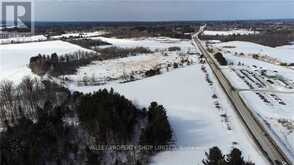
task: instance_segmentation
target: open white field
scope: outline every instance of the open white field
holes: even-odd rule
[[[148,38],[126,39],[121,39],[101,37],[95,37],[91,39],[99,39],[107,42],[112,44],[112,46],[127,48],[143,47],[151,49],[154,52],[146,54],[137,54],[134,56],[128,56],[128,57],[112,59],[100,61],[94,61],[90,64],[79,68],[76,74],[70,75],[60,76],[60,78],[65,78],[69,81],[71,85],[75,85],[79,86],[84,85],[92,85],[94,84],[99,85],[113,81],[123,82],[124,81],[129,81],[130,75],[135,80],[141,79],[145,77],[145,72],[152,69],[160,69],[160,72],[164,74],[166,72],[189,65],[195,64],[198,60],[197,52],[189,40],[182,40],[170,38]],[[168,51],[168,47],[176,47],[175,46],[181,49],[177,51]],[[177,66],[175,68],[175,62]]]
[[[162,152],[154,156],[152,160],[152,164],[161,164],[165,165],[182,164],[192,165],[201,163],[201,161],[205,156],[205,151],[214,146],[218,146],[227,154],[233,147],[237,147],[243,151],[246,160],[251,160],[260,165],[268,164],[259,150],[249,136],[234,110],[233,110],[220,87],[214,78],[208,66],[203,67],[202,65],[193,63],[193,65],[177,68],[159,75],[136,81],[121,84],[121,83],[112,82],[105,85],[95,86],[79,86],[74,83],[67,84],[70,90],[88,93],[104,88],[112,88],[133,101],[139,106],[148,106],[152,101],[156,101],[165,106],[174,132],[174,139],[178,148],[173,151],[168,151]],[[140,46],[147,47],[153,50],[158,50],[153,54],[147,54],[112,60],[104,61],[96,61],[89,65],[79,68],[76,75],[71,75],[73,80],[77,81],[86,74],[97,78],[118,77],[122,74],[140,70],[143,71],[156,65],[166,64],[179,61],[183,55],[195,60],[197,59],[197,51],[191,44],[190,40],[182,40],[167,38],[119,39],[100,37],[94,37],[100,39],[120,47],[136,47]],[[34,76],[27,67],[30,57],[35,56],[40,53],[47,54],[56,53],[60,55],[77,51],[89,51],[71,43],[56,41],[36,42],[19,44],[0,45],[1,50],[0,59],[1,66],[0,75],[0,80],[9,79],[16,82],[28,75]],[[175,52],[170,52],[165,49],[173,46],[181,47],[181,51]],[[168,55],[161,53],[167,51]]]
[[[203,32],[203,35],[209,35],[214,36],[218,35],[221,36],[236,35],[252,35],[260,33],[258,31],[254,31],[245,29],[232,29],[234,30],[222,31],[206,30]]]
[[[48,38],[43,35],[36,35],[32,36],[20,37],[15,37],[4,39],[0,39],[0,44],[6,44],[15,43],[30,42],[42,41],[47,40],[47,39]]]
[[[33,76],[30,70],[27,66],[31,57],[41,54],[51,55],[52,53],[56,53],[60,55],[77,51],[90,51],[79,46],[68,43],[63,41],[58,40],[56,41],[34,42],[28,43],[16,44],[0,45],[0,80],[8,79],[16,82],[20,80],[27,75]]]
[[[239,53],[237,54],[244,53],[245,55],[248,54],[256,54],[262,56],[268,56],[276,59],[282,62],[290,63],[294,63],[294,49],[289,49],[290,46],[280,47],[274,48],[257,44],[249,42],[237,41],[230,41],[232,42],[227,42],[215,44],[214,46],[221,49],[232,52],[233,53]]]
[[[290,69],[277,65],[275,65],[257,60],[245,57],[238,57],[233,55],[229,53],[225,53],[224,56],[230,65],[228,66],[222,67],[224,72],[234,87],[240,89],[254,89],[269,90],[273,91],[278,90],[276,91],[294,92],[294,70]]]
[[[135,56],[99,61],[94,61],[89,65],[79,68],[76,74],[72,75],[60,76],[60,78],[66,78],[72,82],[82,86],[84,81],[89,81],[85,83],[91,83],[102,84],[107,82],[105,81],[126,81],[131,74],[135,79],[140,79],[144,78],[145,72],[151,69],[158,68],[162,68],[161,71],[162,73],[170,71],[174,69],[173,66],[175,62],[180,64],[182,60],[188,60],[190,65],[194,63],[198,62],[198,56],[194,55],[184,55],[180,56],[175,52],[170,52],[165,54],[167,55],[163,55],[157,51],[156,53],[146,54],[142,54]],[[186,62],[185,66],[188,64]]]
[[[133,101],[140,106],[148,106],[151,101],[156,101],[162,104],[166,107],[168,116],[174,132],[176,144],[179,148],[173,151],[162,152],[154,156],[151,164],[162,165],[174,165],[183,164],[188,165],[201,164],[201,160],[205,157],[205,151],[214,146],[218,146],[225,152],[231,151],[232,147],[237,147],[244,151],[245,159],[249,159],[260,165],[267,164],[262,155],[258,150],[253,142],[241,124],[234,110],[232,109],[220,87],[215,81],[214,77],[210,77],[214,84],[210,86],[206,79],[206,73],[201,70],[201,65],[197,64],[172,71],[164,74],[124,84],[119,84],[115,83],[102,86],[85,86],[81,87],[71,86],[71,90],[78,91],[86,93],[105,88],[112,88]],[[212,97],[213,93],[217,95],[217,99]],[[212,75],[211,71],[208,68],[208,74]],[[219,108],[216,107],[218,104]]]
[[[107,33],[103,31],[94,31],[92,32],[71,32],[59,35],[52,36],[49,38],[55,39],[70,38],[86,38],[99,36]]]
[[[271,48],[252,43],[236,42],[231,42],[229,43],[225,43],[217,44],[218,48],[220,48],[229,64],[230,65],[221,67],[223,71],[233,86],[240,91],[240,94],[249,107],[254,111],[256,116],[263,122],[265,126],[280,145],[286,151],[290,158],[294,161],[294,106],[293,102],[294,98],[294,70],[292,69],[251,58],[245,55],[241,56],[235,54],[236,50],[239,53],[245,53],[260,54],[260,52],[267,53],[267,55],[271,55],[278,58],[280,56],[288,60],[292,61],[294,54],[290,54],[294,51],[290,46],[283,46],[279,48]],[[235,46],[235,48],[226,48],[228,47]]]
[[[161,49],[166,49],[169,47],[175,47],[173,46],[181,47],[181,49],[186,51],[190,50],[191,51],[195,51],[195,48],[192,46],[191,41],[192,40],[185,40],[170,38],[165,37],[149,38],[143,38],[123,39],[111,38],[101,37],[93,37],[90,39],[99,39],[106,42],[110,43],[114,46],[123,47],[146,47],[151,49],[152,50],[158,49],[163,50]]]
[[[294,104],[293,102],[294,98],[294,94],[284,94],[278,93],[280,94],[269,92],[260,92],[242,91],[241,95],[249,106],[251,108],[255,110],[256,114],[265,124],[272,133],[272,135],[286,152],[294,162],[294,108],[293,110]]]

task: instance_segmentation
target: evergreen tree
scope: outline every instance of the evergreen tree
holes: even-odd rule
[[[152,102],[149,107],[148,110],[148,123],[141,136],[140,142],[141,144],[154,145],[165,145],[169,143],[172,137],[172,131],[169,122],[168,122],[165,108],[161,105],[157,105],[159,104],[155,102]]]
[[[202,160],[203,164],[206,165],[225,165],[225,158],[224,160],[225,156],[222,153],[220,149],[217,147],[211,147],[213,148],[209,149],[209,153],[206,152],[205,154],[207,158],[205,159],[207,160]]]

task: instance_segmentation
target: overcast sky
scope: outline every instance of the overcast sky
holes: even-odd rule
[[[294,0],[35,0],[35,20],[38,21],[164,21],[187,20],[219,20],[254,19],[267,19],[290,18],[294,18]]]

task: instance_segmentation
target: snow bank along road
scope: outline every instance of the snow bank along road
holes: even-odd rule
[[[269,136],[269,134],[261,122],[254,114],[246,105],[240,96],[238,91],[235,90],[227,79],[222,72],[218,65],[216,61],[207,50],[203,47],[201,42],[197,36],[203,31],[204,27],[201,27],[199,32],[198,32],[192,36],[192,41],[195,47],[197,47],[202,53],[206,59],[207,62],[229,98],[246,126],[248,130],[252,136],[264,153],[267,158],[275,165],[279,165],[283,164],[288,165],[293,165],[293,164],[288,157],[283,151],[277,144],[274,139]]]

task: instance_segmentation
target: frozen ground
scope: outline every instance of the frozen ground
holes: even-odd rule
[[[136,79],[140,79],[144,78],[145,72],[151,69],[157,68],[161,68],[161,72],[167,72],[173,70],[173,63],[179,63],[183,60],[189,60],[191,65],[198,61],[198,56],[194,55],[188,55],[190,56],[184,55],[180,56],[175,52],[168,52],[166,56],[158,52],[157,53],[147,54],[143,54],[135,56],[127,57],[123,58],[106,60],[102,61],[96,61],[92,62],[92,64],[79,68],[76,74],[72,75],[66,75],[65,77],[69,80],[75,83],[77,82],[77,85],[83,85],[85,81],[89,84],[102,84],[108,81],[116,80],[121,81],[127,81],[128,76],[132,75]]]
[[[189,66],[171,71],[161,75],[155,76],[141,80],[122,84],[118,83],[111,83],[101,86],[78,86],[72,83],[68,86],[72,90],[76,90],[87,93],[103,88],[113,88],[133,101],[140,106],[148,106],[152,101],[156,101],[165,106],[172,126],[174,131],[175,139],[178,148],[174,151],[167,151],[159,153],[152,159],[152,163],[157,165],[166,164],[171,165],[184,164],[188,165],[201,164],[201,160],[205,157],[205,151],[214,146],[218,146],[223,149],[224,153],[228,153],[232,147],[237,147],[244,151],[245,158],[253,161],[259,165],[268,164],[263,157],[247,133],[234,111],[229,104],[224,94],[219,86],[216,82],[207,66],[207,72],[204,72],[200,64]],[[0,45],[0,62],[1,66],[0,71],[0,80],[5,79],[10,79],[18,82],[23,76],[32,74],[26,65],[29,63],[29,58],[38,54],[50,54],[55,52],[59,54],[69,53],[80,50],[88,51],[76,45],[61,41],[48,41],[43,42],[20,44]],[[117,74],[121,68],[131,68],[136,65],[135,71],[139,68],[145,68],[144,64],[153,65],[171,60],[175,60],[178,56],[175,51],[168,56],[157,55],[156,53],[152,55],[143,55],[110,61],[107,63],[94,63],[84,68],[80,68],[80,76],[86,73]],[[112,38],[94,37],[111,43],[115,46],[126,47],[135,47],[140,46],[147,47],[153,50],[161,50],[156,52],[158,53],[172,46],[179,46],[186,53],[195,51],[189,40],[182,40],[166,38],[128,39],[116,39]],[[207,79],[211,79],[213,83],[210,85]],[[217,99],[211,96],[216,93]],[[117,64],[117,70],[114,69]]]
[[[294,93],[290,94],[280,94],[269,92],[258,92],[244,91],[239,94],[244,98],[245,102],[249,104],[249,107],[255,110],[257,116],[263,120],[265,124],[272,133],[272,135],[286,152],[289,156],[292,161],[294,161],[294,114],[293,110],[294,104],[293,102],[294,98]],[[263,97],[269,101],[265,102],[261,97]],[[281,102],[286,104],[280,104]]]
[[[66,78],[71,83],[75,84],[79,86],[84,85],[98,85],[118,80],[120,82],[125,81],[129,81],[129,77],[132,76],[135,80],[145,78],[145,72],[151,69],[155,69],[159,68],[162,73],[170,71],[174,69],[174,63],[177,63],[178,67],[183,67],[194,63],[198,61],[198,57],[195,50],[191,44],[189,40],[183,40],[168,38],[154,38],[120,39],[100,37],[93,38],[94,39],[100,39],[110,43],[114,46],[126,48],[133,48],[141,46],[152,49],[155,52],[147,54],[138,54],[135,56],[131,56],[123,58],[114,59],[99,61],[94,61],[89,65],[79,68],[76,74],[72,75],[61,76],[60,78]],[[181,50],[179,51],[168,51],[167,49],[174,46],[178,46]]]
[[[227,48],[222,48],[226,50],[221,50],[224,54],[224,56],[230,65],[221,67],[223,71],[236,90],[240,90],[240,94],[247,104],[255,113],[258,118],[263,122],[265,126],[280,145],[294,162],[294,107],[293,101],[294,99],[294,70],[278,65],[276,65],[258,60],[250,58],[246,56],[238,56],[233,52],[236,50],[240,52],[249,53],[247,52],[254,53],[265,52],[273,54],[277,56],[279,54],[290,61],[292,61],[293,53],[291,57],[290,51],[294,52],[291,46],[284,46],[277,48],[271,48],[251,43],[237,42],[232,42],[236,44],[223,43],[217,45],[236,46],[233,51],[227,51]],[[248,45],[249,49],[245,49]],[[284,53],[289,51],[289,54]],[[237,45],[243,45],[240,47]]]
[[[74,32],[62,34],[60,35],[52,36],[49,38],[55,39],[70,38],[74,37],[85,38],[99,36],[105,34],[105,32],[101,31],[96,31],[92,32]]]
[[[58,40],[56,41],[34,42],[30,43],[12,44],[4,45],[0,45],[0,80],[6,79],[11,80],[17,82],[27,75],[34,76],[30,70],[27,66],[29,63],[30,57],[35,56],[39,54],[45,54],[49,55],[53,53],[56,53],[60,55],[63,54],[78,51],[88,51],[88,50],[72,44]]]
[[[256,164],[267,164],[247,133],[234,111],[229,104],[224,94],[217,83],[209,84],[208,79],[215,81],[210,75],[212,75],[210,70],[206,71],[202,70],[200,64],[194,64],[194,65],[170,71],[163,74],[140,80],[121,84],[116,82],[109,82],[108,84],[99,86],[83,85],[80,86],[74,83],[69,83],[68,87],[72,90],[86,93],[95,91],[104,88],[112,88],[135,102],[138,106],[148,106],[152,101],[156,101],[164,105],[167,109],[168,116],[174,131],[175,139],[178,148],[173,151],[167,151],[157,154],[152,160],[152,164],[161,165],[186,164],[184,165],[201,164],[201,160],[205,157],[205,151],[214,146],[219,146],[226,154],[234,147],[239,147],[245,154],[245,158],[256,162]],[[163,56],[161,52],[172,46],[179,46],[183,50],[182,54],[195,50],[189,40],[182,40],[166,38],[126,39],[120,39],[100,37],[96,37],[93,39],[100,39],[120,47],[136,47],[140,46],[147,47],[153,50],[160,50],[153,54],[149,54],[111,60],[96,62],[85,67],[80,68],[77,74],[70,77],[70,79],[77,80],[85,75],[94,74],[94,78],[113,77],[118,77],[125,72],[141,71],[153,67],[158,64],[164,64],[178,60],[180,52],[167,52],[169,56]],[[195,55],[190,55],[190,58],[197,59]],[[212,98],[213,94],[217,94],[217,98]]]
[[[185,40],[170,38],[165,37],[151,38],[144,38],[124,39],[111,38],[99,37],[94,37],[90,39],[99,39],[103,41],[105,41],[112,44],[112,45],[120,47],[147,47],[151,49],[151,50],[160,49],[160,50],[175,46],[180,47],[184,50],[189,51],[187,50],[194,51],[194,50],[191,44],[191,40]]]
[[[283,62],[292,63],[294,63],[294,49],[289,49],[293,46],[285,46],[274,48],[257,44],[249,42],[237,41],[233,41],[229,42],[226,42],[213,45],[218,48],[229,51],[233,53],[238,52],[236,53],[252,54],[256,54],[265,56],[266,55],[279,60]]]
[[[83,87],[71,86],[70,89],[87,93],[95,91],[102,88],[112,88],[135,102],[138,106],[148,106],[152,101],[156,101],[165,106],[174,132],[176,143],[179,148],[174,151],[167,151],[157,154],[152,160],[152,164],[161,165],[174,165],[183,164],[188,165],[201,164],[201,160],[205,157],[205,151],[214,146],[218,146],[227,152],[234,146],[239,148],[245,152],[245,159],[249,159],[256,162],[257,165],[267,164],[262,155],[255,146],[242,125],[234,111],[229,104],[224,94],[216,82],[211,87],[206,80],[206,73],[201,70],[201,65],[197,64],[192,66],[175,70],[171,72],[137,81],[124,84],[111,84],[103,86],[85,86]],[[215,107],[217,102],[221,104],[219,109]],[[212,97],[213,94],[217,94],[218,98],[214,99]],[[222,117],[224,114],[228,115],[226,119]],[[210,70],[208,70],[209,75],[212,75]],[[215,82],[213,78],[211,78]]]
[[[247,35],[256,34],[260,33],[258,31],[254,31],[245,29],[233,29],[235,30],[221,31],[216,31],[206,30],[202,33],[205,35],[212,35],[210,36],[220,35],[225,36],[232,35],[236,34],[234,35]]]
[[[0,44],[6,44],[15,43],[30,42],[42,41],[47,40],[47,39],[48,38],[43,35],[33,35],[35,36],[19,37],[14,37],[6,39],[0,39]]]
[[[242,89],[250,89],[250,85],[246,84],[246,81],[254,87],[251,89],[273,90],[289,92],[294,92],[294,70],[290,69],[277,65],[272,64],[254,59],[245,57],[240,57],[236,56],[231,53],[224,53],[224,56],[230,65],[222,67],[223,71],[227,76],[230,81],[235,88]]]

